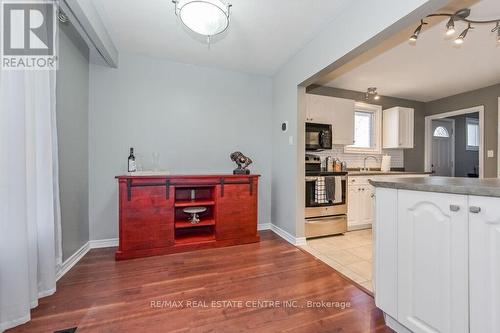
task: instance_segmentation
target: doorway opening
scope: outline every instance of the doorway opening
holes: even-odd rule
[[[484,178],[484,106],[478,106],[476,107],[437,114],[425,117],[425,170],[428,172],[434,172],[434,175],[448,177],[461,177]]]

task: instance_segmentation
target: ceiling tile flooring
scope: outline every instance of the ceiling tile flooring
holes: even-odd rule
[[[364,229],[366,230],[353,231],[340,235],[319,238],[307,240],[307,245],[301,247],[302,248],[350,279],[373,293],[372,278],[373,263],[372,258],[372,229]]]

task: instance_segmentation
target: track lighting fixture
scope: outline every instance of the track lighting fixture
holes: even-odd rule
[[[494,23],[497,25],[492,30],[492,32],[497,32],[497,42],[500,42],[500,18],[491,20],[474,20],[468,18],[471,12],[471,10],[467,8],[458,11],[454,13],[441,13],[431,14],[427,16],[427,18],[434,17],[450,17],[446,25],[446,35],[451,36],[456,32],[455,25],[455,21],[460,21],[464,22],[468,24],[467,28],[456,38],[454,39],[454,43],[458,45],[463,44],[467,35],[470,30],[475,28],[471,25],[491,24]],[[411,36],[409,41],[416,42],[423,27],[426,23],[421,19],[420,24]]]
[[[424,24],[425,25],[428,23],[426,23],[422,20],[421,19],[421,23],[414,32],[414,34],[410,37],[410,41],[411,41],[415,42],[418,38],[419,34],[420,34]]]
[[[449,36],[454,34],[455,33],[454,18],[452,17],[451,16],[447,24],[446,25],[446,35],[448,35]]]
[[[368,100],[369,100],[370,97],[373,97],[374,100],[379,100],[380,98],[379,94],[378,96],[377,88],[375,87],[370,87],[367,90],[366,94],[365,92],[365,99]]]
[[[492,29],[491,32],[497,32],[497,42],[500,43],[500,22],[497,22],[495,28]]]
[[[466,37],[469,30],[474,29],[470,26],[472,25],[469,23],[467,28],[454,40],[455,44],[460,45],[464,43],[465,37]]]

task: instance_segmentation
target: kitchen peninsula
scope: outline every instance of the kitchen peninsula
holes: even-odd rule
[[[374,230],[375,272],[374,276],[376,305],[385,312],[386,324],[398,332],[441,332],[466,333],[500,332],[500,290],[498,282],[500,278],[500,179],[426,177],[369,181],[376,189],[376,218]]]
[[[250,243],[259,241],[257,230],[258,175],[129,175],[117,176],[119,187],[119,246],[116,256],[117,260],[187,251],[199,249]]]

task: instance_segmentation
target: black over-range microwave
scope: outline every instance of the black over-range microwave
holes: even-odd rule
[[[332,149],[332,125],[330,124],[306,123],[306,133],[305,142],[306,150],[317,150]]]

